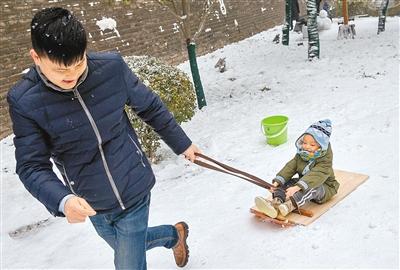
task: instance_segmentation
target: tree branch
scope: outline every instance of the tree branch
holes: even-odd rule
[[[193,39],[194,41],[201,32],[205,24],[207,18],[213,6],[216,2],[216,0],[205,0],[203,8],[203,11],[200,20],[199,28],[198,29],[193,36],[192,40]]]

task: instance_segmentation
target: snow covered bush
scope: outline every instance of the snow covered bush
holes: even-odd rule
[[[176,67],[170,66],[153,57],[145,56],[129,56],[124,59],[132,71],[139,77],[142,82],[160,96],[161,99],[173,115],[179,124],[186,121],[190,120],[194,114],[196,106],[196,98],[193,86],[187,75]],[[127,106],[126,111],[133,127],[135,128],[144,151],[151,162],[157,162],[161,158],[155,153],[160,146],[160,137],[134,113],[132,109]]]

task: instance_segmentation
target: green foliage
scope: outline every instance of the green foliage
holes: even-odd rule
[[[158,95],[173,115],[178,123],[186,122],[192,118],[195,112],[196,104],[196,98],[194,92],[193,86],[187,75],[175,67],[167,65],[152,57],[144,56],[130,56],[124,58],[131,70],[139,77],[141,81]],[[126,111],[129,118],[138,135],[140,142],[147,157],[153,162],[156,162],[161,158],[155,154],[160,145],[160,139],[150,126],[146,125],[134,112],[131,108],[126,107]]]

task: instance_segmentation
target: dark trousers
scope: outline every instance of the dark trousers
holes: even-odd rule
[[[292,201],[296,207],[297,208],[312,200],[316,201],[317,202],[322,201],[325,195],[325,191],[323,185],[314,188],[310,188],[306,190],[301,190],[293,194],[292,198]],[[286,201],[286,197],[285,190],[290,187],[294,186],[299,180],[299,178],[293,178],[286,182],[282,188],[278,188],[277,190],[273,192],[273,198],[277,198],[282,202]]]

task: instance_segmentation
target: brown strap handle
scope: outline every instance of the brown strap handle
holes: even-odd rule
[[[219,166],[219,167],[216,166],[212,164],[196,159],[194,163],[200,166],[221,172],[235,176],[250,182],[266,189],[270,189],[275,186],[263,180],[262,179],[250,174],[234,168],[213,159],[203,154],[199,153],[195,153],[195,155],[203,159],[215,164]]]
[[[270,189],[274,187],[273,185],[255,176],[250,174],[234,168],[213,159],[203,154],[199,153],[195,153],[196,156],[215,164],[219,166],[219,167],[209,163],[202,161],[198,159],[195,159],[194,163],[200,166],[217,171],[232,175],[240,178],[250,182],[266,189]],[[299,214],[305,216],[312,217],[313,215],[312,211],[307,210],[298,208],[297,210]]]

